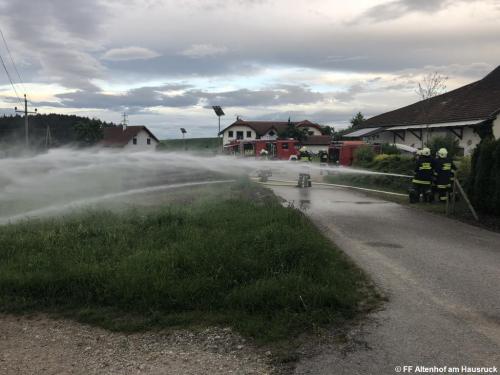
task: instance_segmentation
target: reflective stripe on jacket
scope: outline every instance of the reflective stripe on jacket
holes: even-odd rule
[[[433,159],[429,156],[420,156],[416,162],[414,178],[412,182],[416,184],[430,185],[432,183],[434,170],[434,163]]]

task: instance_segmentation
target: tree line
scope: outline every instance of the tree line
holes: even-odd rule
[[[55,147],[71,144],[91,145],[102,139],[102,130],[107,127],[117,126],[113,123],[103,121],[98,119],[78,116],[74,115],[54,114],[38,114],[40,115],[29,116],[29,131],[30,147],[34,148]],[[24,117],[19,115],[9,116],[4,115],[0,120],[0,144],[5,145],[24,144],[25,140],[25,134]]]

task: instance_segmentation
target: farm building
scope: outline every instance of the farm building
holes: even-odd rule
[[[135,151],[154,150],[159,143],[159,141],[153,133],[145,126],[116,126],[118,127],[105,128],[104,131],[103,138],[99,144],[104,147],[122,148],[128,151]]]
[[[306,120],[298,122],[259,121],[246,121],[239,119],[220,132],[223,134],[223,144],[226,145],[236,140],[256,140],[260,139],[267,140],[276,140],[279,136],[279,134],[285,131],[290,123],[296,127],[306,129],[309,135],[313,137],[323,135],[321,126]]]
[[[500,138],[500,66],[480,80],[441,95],[401,108],[375,116],[365,121],[362,128],[343,136],[347,139],[357,139],[372,143],[397,143],[419,148],[429,140],[437,136],[451,136],[457,139],[460,147],[465,155],[470,154],[483,137],[488,134],[493,134],[495,138]]]

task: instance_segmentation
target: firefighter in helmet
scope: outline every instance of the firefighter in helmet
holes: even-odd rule
[[[435,184],[439,199],[440,202],[446,202],[454,180],[454,173],[456,169],[452,159],[448,157],[448,152],[446,148],[441,148],[437,153],[437,157],[434,163],[434,168]]]
[[[300,171],[299,176],[298,187],[311,187],[311,182],[310,169],[308,164],[312,161],[311,155],[305,146],[304,146],[299,149],[299,161],[303,163],[304,163],[301,168],[301,173]]]
[[[420,201],[420,196],[422,196],[424,202],[432,202],[432,185],[434,174],[434,161],[431,156],[431,152],[429,148],[425,147],[419,153],[416,162],[414,177],[412,181],[413,186],[410,192],[410,203],[416,203]]]

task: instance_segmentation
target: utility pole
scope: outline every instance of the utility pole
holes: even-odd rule
[[[24,111],[18,110],[17,106],[16,108],[15,106],[15,112],[18,113],[24,113],[25,133],[25,139],[26,147],[29,148],[29,125],[28,114],[37,114],[37,110],[36,107],[34,112],[32,112],[28,111],[28,106],[27,101],[26,94],[24,94]]]
[[[124,129],[124,131],[127,126],[128,120],[127,121],[128,116],[126,112],[124,112],[123,115],[123,119],[122,124]]]

